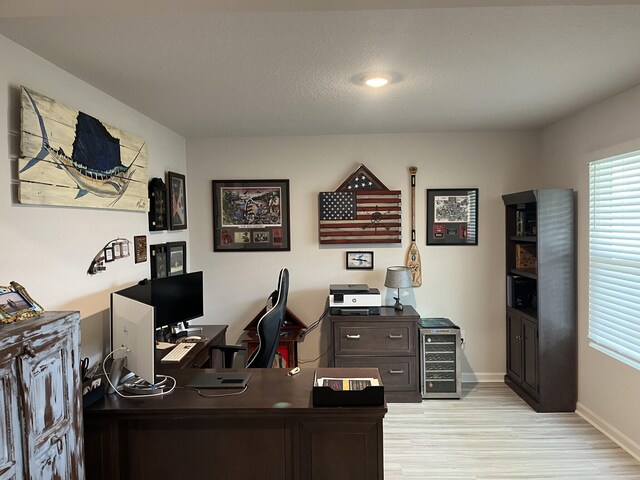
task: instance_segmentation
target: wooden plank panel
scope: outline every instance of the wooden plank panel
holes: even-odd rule
[[[90,208],[101,208],[121,210],[132,210],[144,212],[148,212],[148,197],[135,197],[126,195],[117,200],[113,198],[104,198],[86,195],[77,199],[78,188],[61,187],[29,182],[21,182],[19,186],[19,202],[29,204],[39,204],[65,206],[72,206]]]
[[[101,122],[108,133],[119,140],[119,162],[129,171],[112,174],[94,166],[92,171],[88,171],[73,161],[73,144],[75,140],[78,112],[54,100],[22,87],[22,124],[21,145],[22,157],[19,161],[20,203],[46,204],[98,208],[112,208],[148,211],[148,192],[147,194],[148,168],[147,146],[144,139]],[[112,165],[117,165],[118,157],[114,152]],[[93,128],[90,118],[88,130]],[[47,136],[47,142],[43,142],[43,135]],[[41,153],[44,146],[46,154]]]

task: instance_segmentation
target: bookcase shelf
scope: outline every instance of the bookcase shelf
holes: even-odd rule
[[[505,382],[537,411],[546,412],[575,411],[577,395],[577,356],[575,310],[574,208],[573,190],[568,189],[545,189],[528,191],[504,195],[505,213],[505,245],[507,285],[506,325],[507,355]]]

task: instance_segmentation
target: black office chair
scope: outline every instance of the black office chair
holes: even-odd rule
[[[278,288],[269,297],[266,311],[258,321],[257,326],[257,331],[259,339],[259,347],[252,353],[247,362],[246,368],[268,368],[272,367],[279,341],[281,331],[284,321],[287,303],[289,283],[289,271],[285,267],[279,273]],[[233,345],[217,345],[212,348],[221,350],[224,354],[224,366],[228,368],[232,366],[235,353],[240,350],[244,350],[245,346]]]

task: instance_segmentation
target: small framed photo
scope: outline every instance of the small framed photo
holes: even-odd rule
[[[109,246],[104,248],[104,261],[107,262],[111,262],[115,260],[113,247]]]
[[[374,256],[373,251],[347,251],[346,254],[346,269],[357,269],[372,270],[374,267]]]
[[[135,263],[141,263],[147,261],[147,239],[145,235],[140,236],[134,236],[134,253]]]
[[[10,286],[0,286],[0,323],[9,323],[39,316],[45,311],[35,302],[21,285],[15,282],[10,282]]]
[[[171,276],[186,274],[186,242],[182,241],[183,242],[171,242],[167,243],[168,275]]]
[[[121,243],[117,242],[116,242],[112,244],[112,246],[114,259],[118,259],[122,257],[122,247]]]
[[[427,245],[478,245],[478,188],[459,188],[457,189],[427,189]]]
[[[124,242],[120,242],[121,248],[121,255],[124,259],[124,257],[128,257],[130,254],[129,246],[129,242],[127,241],[122,241]]]
[[[167,254],[167,245],[165,244],[150,245],[151,278],[162,278],[167,277],[167,267],[168,263]]]
[[[264,251],[290,251],[290,236],[289,179],[276,179],[274,180],[213,180],[213,233],[214,243],[213,248],[215,252]]]
[[[186,192],[186,180],[184,175],[173,172],[168,172],[167,175],[168,195],[169,212],[169,230],[179,230],[187,228],[187,215]]]

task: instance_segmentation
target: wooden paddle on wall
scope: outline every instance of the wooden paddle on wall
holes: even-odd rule
[[[411,191],[411,244],[408,251],[406,264],[411,271],[412,277],[412,282],[414,287],[421,286],[422,280],[421,261],[420,256],[416,242],[415,219],[415,191],[417,167],[410,167]]]

